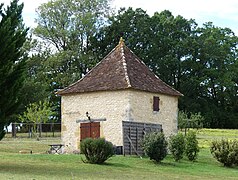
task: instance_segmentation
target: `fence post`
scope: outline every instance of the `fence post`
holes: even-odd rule
[[[15,138],[16,138],[16,123],[12,123],[12,137]]]
[[[52,125],[53,136],[54,138],[54,122],[50,125]]]
[[[32,138],[32,129],[31,125],[28,125],[28,138]]]
[[[60,131],[60,123],[54,123],[56,122],[50,123],[34,123],[34,124],[30,122],[24,123],[17,123],[15,122],[10,125],[11,127],[11,137],[13,138],[17,138],[18,136],[19,135],[19,137],[22,137],[22,134],[18,134],[19,133],[25,133],[24,137],[25,136],[29,138],[33,138],[31,137],[37,136],[38,138],[43,137],[45,136],[45,132],[47,137],[47,135],[48,130],[51,134],[51,138],[53,133],[53,137],[57,137],[58,136],[57,132]],[[19,125],[23,125],[24,128],[19,131],[18,130]],[[45,127],[45,125],[50,125],[51,128],[49,130],[49,126]],[[47,131],[44,130],[46,129]]]
[[[39,137],[41,137],[42,129],[42,123],[40,121],[39,126]]]

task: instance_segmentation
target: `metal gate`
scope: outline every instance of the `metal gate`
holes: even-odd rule
[[[141,146],[141,141],[144,137],[145,134],[151,132],[162,132],[162,125],[160,124],[147,123],[133,122],[128,121],[124,121],[122,122],[123,128],[123,149],[124,155],[142,155],[144,154],[143,150]]]
[[[86,138],[99,138],[100,136],[100,122],[91,122],[87,123],[80,123],[80,140],[82,140]]]

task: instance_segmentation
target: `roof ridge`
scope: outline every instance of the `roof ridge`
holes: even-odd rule
[[[119,44],[119,45],[121,52],[122,58],[122,62],[123,68],[125,72],[125,78],[128,85],[128,87],[132,87],[130,81],[129,77],[128,72],[127,64],[125,56],[124,49],[126,45],[125,45],[123,40],[121,37]]]
[[[182,96],[182,94],[178,91],[164,82],[147,66],[146,66],[145,62],[140,59],[134,52],[125,45],[123,38],[120,38],[118,45],[114,48],[83,77],[74,83],[70,85],[62,90],[58,91],[57,94],[61,95],[73,93],[78,93],[100,91],[111,90],[132,89],[150,92],[166,94],[174,96]]]
[[[184,96],[184,95],[174,88],[166,83],[161,79],[147,66],[144,61],[139,58],[133,51],[124,44],[124,45],[136,58],[134,59],[140,63],[140,64],[144,65],[144,67],[148,69],[155,77],[157,79],[167,87],[170,88],[175,91],[182,96]]]

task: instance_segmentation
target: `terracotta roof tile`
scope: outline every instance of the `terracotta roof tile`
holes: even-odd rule
[[[118,90],[131,88],[133,89],[151,92],[158,93],[166,94],[176,96],[182,96],[182,94],[165,83],[154,74],[127,46],[126,47],[122,39],[119,44],[100,62],[90,71],[82,78],[78,81],[62,90],[58,91],[57,94],[64,95],[74,93],[91,92],[95,91]]]

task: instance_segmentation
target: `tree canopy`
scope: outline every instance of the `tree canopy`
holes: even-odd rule
[[[99,31],[100,27],[104,25],[110,9],[109,6],[110,0],[55,0],[42,4],[37,10],[38,17],[37,17],[36,21],[38,25],[34,30],[34,34],[40,38],[46,46],[51,48],[54,52],[45,62],[46,66],[45,69],[54,81],[62,87],[79,79],[81,75],[86,73],[87,69],[92,67],[95,63],[95,57],[89,47],[91,44],[90,39]]]
[[[18,4],[18,0],[13,0],[7,8],[3,10],[3,4],[0,5],[0,67],[0,138],[1,140],[5,133],[4,128],[6,126],[10,123],[19,106],[21,102],[21,98],[19,95],[19,90],[22,88],[23,84],[25,69],[25,61],[27,57],[22,47],[26,39],[28,29],[24,27],[22,18],[22,14],[23,4]]]

